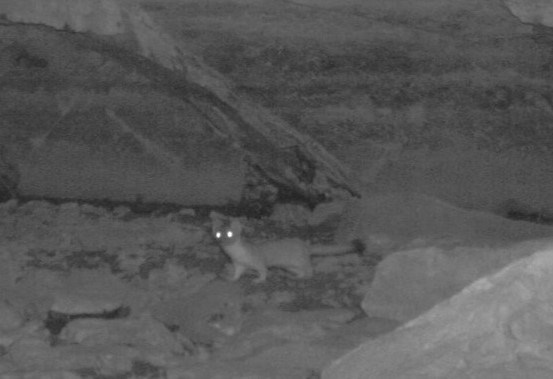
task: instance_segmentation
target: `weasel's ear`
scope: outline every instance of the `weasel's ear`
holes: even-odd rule
[[[214,234],[222,228],[223,222],[221,219],[217,218],[212,218],[212,233]]]
[[[209,215],[209,216],[212,221],[217,220],[223,220],[227,217],[222,214],[218,212],[214,211],[211,211]]]
[[[243,226],[239,219],[233,217],[232,219],[231,217],[230,228],[238,234],[240,234],[243,228]]]

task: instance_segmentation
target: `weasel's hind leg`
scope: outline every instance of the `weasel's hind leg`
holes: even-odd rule
[[[267,267],[266,267],[263,265],[256,267],[252,267],[252,269],[258,272],[258,278],[254,279],[253,282],[256,283],[261,283],[265,281],[267,276]]]
[[[247,265],[240,263],[233,262],[234,271],[233,275],[230,280],[233,281],[237,281],[247,269],[251,269],[258,273],[258,278],[253,281],[256,283],[260,283],[265,281],[267,276],[267,269],[264,264],[252,265]]]

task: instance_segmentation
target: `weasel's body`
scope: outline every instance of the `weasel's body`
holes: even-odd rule
[[[360,247],[354,244],[341,245],[317,246],[311,245],[298,238],[288,238],[256,244],[244,241],[241,236],[242,226],[239,220],[233,218],[229,225],[223,226],[219,220],[213,224],[213,233],[224,251],[231,258],[234,268],[234,273],[231,280],[238,280],[243,273],[248,269],[256,270],[259,275],[255,282],[262,282],[266,279],[268,267],[280,267],[293,273],[299,278],[307,278],[313,276],[313,270],[310,259],[310,255],[330,255],[343,254],[358,251]]]

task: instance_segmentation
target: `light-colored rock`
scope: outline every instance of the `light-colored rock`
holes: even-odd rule
[[[343,354],[343,349],[332,346],[324,346],[312,343],[289,342],[285,343],[279,342],[262,348],[255,356],[246,358],[246,362],[254,366],[267,367],[292,367],[298,369],[310,370],[316,373],[331,361]]]
[[[19,201],[16,199],[11,199],[5,202],[1,203],[0,204],[0,212],[2,212],[2,214],[8,214],[12,212],[16,209],[17,209]]]
[[[303,379],[308,378],[314,374],[312,370],[303,368],[283,366],[251,365],[242,361],[235,362],[211,362],[201,365],[185,365],[169,367],[167,371],[167,379],[251,379]]]
[[[539,24],[550,27],[553,27],[553,3],[549,0],[503,0],[510,11],[524,23]]]
[[[28,0],[26,1],[8,1],[4,2],[2,7],[8,18],[16,22],[39,23],[51,26],[58,29],[62,29],[66,26],[75,31],[84,32],[91,32],[99,34],[119,34],[124,31],[123,16],[119,5],[117,2],[110,0],[91,1],[87,0],[43,2],[39,0]]]
[[[341,242],[358,238],[363,240],[368,250],[372,248],[381,249],[401,248],[418,241],[444,241],[463,242],[471,245],[475,244],[508,243],[553,236],[553,228],[521,221],[512,221],[486,212],[466,210],[432,197],[415,193],[393,193],[375,195],[349,201],[346,207],[336,234],[336,241]]]
[[[54,298],[54,302],[51,308],[52,311],[71,315],[78,314],[99,314],[113,311],[125,305],[132,292],[131,287],[116,277],[106,272],[91,270],[75,270],[70,276],[61,280],[55,287],[51,288]]]
[[[183,290],[173,296],[164,299],[155,305],[152,310],[153,317],[167,325],[175,325],[179,327],[179,331],[193,342],[207,344],[226,338],[229,331],[235,332],[240,329],[243,319],[242,306],[244,302],[243,290],[235,283],[230,283],[217,280],[211,281],[212,277],[206,276],[204,280],[198,276],[197,287],[190,282],[186,283],[190,292]],[[210,279],[206,284],[205,279]]]
[[[6,374],[2,375],[2,379],[82,379],[86,377],[78,374],[69,370],[44,370],[28,371],[22,372],[18,369],[17,373],[11,374]]]
[[[183,216],[192,217],[196,217],[196,212],[194,209],[190,208],[183,208],[178,211],[178,215]]]
[[[323,341],[319,345],[318,341],[328,337],[329,333],[341,327],[354,317],[355,313],[351,310],[333,309],[293,312],[287,312],[269,309],[248,316],[243,322],[243,326],[239,332],[225,341],[221,349],[217,351],[215,357],[225,360],[238,360],[247,359],[248,363],[256,365],[273,365],[277,356],[279,360],[278,365],[285,367],[303,367],[320,368],[325,359],[329,360],[329,356],[337,357],[344,350],[343,346],[336,347]]]
[[[32,372],[37,371],[75,370],[101,367],[103,373],[112,373],[110,374],[129,372],[132,368],[133,363],[137,360],[147,358],[136,349],[131,347],[119,345],[113,345],[98,347],[90,347],[77,345],[51,346],[49,341],[35,338],[27,338],[18,341],[11,346],[8,351],[13,361],[19,369]]]
[[[516,260],[553,245],[553,240],[539,240],[526,242],[504,247],[463,247],[441,248],[436,247],[413,249],[394,253],[388,256],[378,264],[374,279],[362,302],[362,307],[369,317],[380,317],[404,322],[413,318],[426,311],[436,304],[450,297],[472,282],[501,268]]]
[[[478,280],[450,299],[439,304],[426,313],[388,334],[367,342],[333,362],[322,374],[323,379],[457,379],[465,378],[482,379],[497,378],[508,379],[553,377],[553,359],[550,352],[553,347],[553,313],[549,305],[553,303],[553,252],[549,246],[528,257],[515,262],[495,274]]]
[[[145,314],[138,318],[115,320],[91,319],[87,318],[74,320],[67,324],[60,334],[60,339],[65,342],[72,344],[79,344],[83,346],[94,347],[99,347],[109,345],[114,345],[131,346],[140,350],[152,351],[156,351],[160,354],[183,354],[183,347],[175,337],[163,324],[151,318],[151,316]]]
[[[4,13],[8,19],[17,22],[44,24],[60,30],[66,28],[78,32],[89,32],[102,35],[132,35],[138,44],[142,55],[156,60],[166,67],[176,69],[183,69],[182,62],[182,52],[178,48],[177,44],[152,21],[148,14],[142,11],[134,2],[126,0],[75,0],[60,0],[44,2],[39,0],[33,0],[15,1],[9,0],[3,2],[0,8],[0,13]]]

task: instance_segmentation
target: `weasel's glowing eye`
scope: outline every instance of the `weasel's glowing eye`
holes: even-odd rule
[[[215,236],[217,239],[221,238],[221,232],[217,232],[216,231]]]
[[[231,231],[227,231],[227,237],[230,238],[233,236],[233,232]]]

